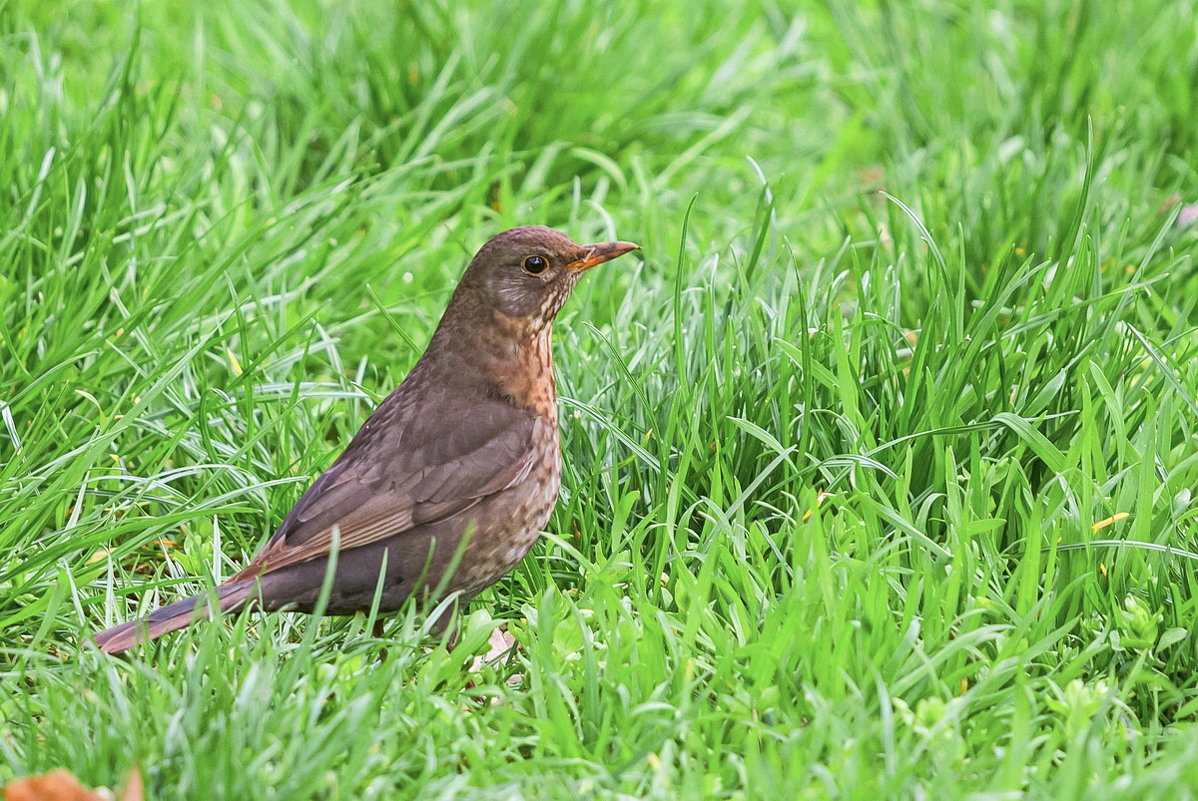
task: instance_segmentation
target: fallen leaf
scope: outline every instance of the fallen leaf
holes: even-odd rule
[[[133,766],[126,775],[123,783],[123,787],[120,797],[120,801],[143,801],[143,783],[139,767]]]
[[[492,664],[505,655],[517,645],[513,636],[502,627],[498,627],[492,631],[488,641],[489,648],[485,655],[476,656],[471,666],[471,672],[477,672],[486,664]]]
[[[19,778],[3,786],[4,801],[113,801],[114,795],[108,788],[88,789],[70,771],[60,767],[41,776]],[[143,790],[140,772],[135,766],[128,772],[123,783],[123,789],[119,797],[120,801],[143,801]]]
[[[111,801],[111,792],[103,794],[90,790],[81,784],[69,771],[59,768],[42,776],[30,777],[14,780],[4,787],[4,801]]]

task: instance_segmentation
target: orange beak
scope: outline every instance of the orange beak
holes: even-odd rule
[[[583,258],[566,265],[567,269],[585,270],[618,257],[634,250],[639,250],[640,246],[633,243],[621,241],[612,241],[612,242],[584,245],[585,254]]]

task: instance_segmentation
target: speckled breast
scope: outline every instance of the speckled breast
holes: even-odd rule
[[[455,574],[449,583],[449,589],[459,591],[467,597],[476,594],[497,581],[513,569],[536,543],[549,518],[557,499],[560,487],[561,460],[556,421],[552,418],[542,429],[539,425],[535,447],[536,453],[529,471],[522,481],[497,494],[478,506],[471,518],[474,529],[470,542]]]

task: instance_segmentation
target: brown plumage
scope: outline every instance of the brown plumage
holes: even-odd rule
[[[308,489],[250,565],[214,590],[222,612],[253,602],[266,610],[292,609],[311,612],[318,600],[333,548],[337,546],[337,562],[326,613],[349,614],[371,608],[382,575],[380,610],[394,611],[419,589],[425,597],[433,587],[471,597],[509,572],[535,543],[555,503],[560,483],[560,456],[550,335],[554,318],[584,270],[638,248],[627,241],[581,246],[555,230],[535,225],[507,230],[485,243],[467,268],[426,351],[401,385],[377,407],[339,458]],[[199,595],[163,607],[138,620],[97,633],[93,638],[102,651],[112,654],[186,626],[203,615],[208,595]]]

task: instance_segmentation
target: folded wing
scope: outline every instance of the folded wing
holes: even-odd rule
[[[234,580],[256,576],[292,564],[324,557],[336,546],[344,551],[393,538],[416,526],[445,519],[469,509],[483,499],[517,484],[533,468],[537,420],[532,410],[517,407],[498,397],[474,406],[467,425],[443,426],[437,417],[421,414],[418,424],[398,392],[381,404],[338,460],[303,495],[265,547]]]

